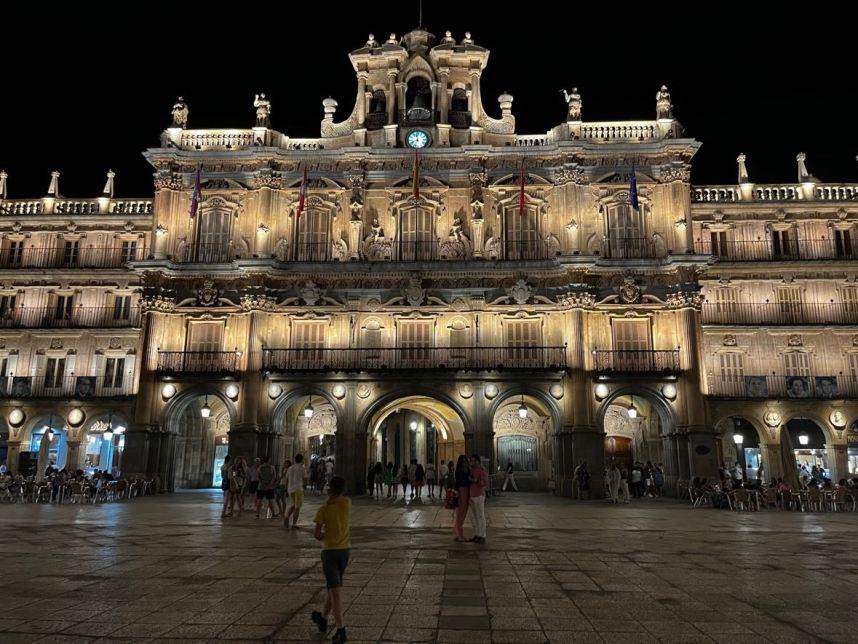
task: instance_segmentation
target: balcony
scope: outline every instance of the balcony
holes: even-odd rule
[[[664,249],[660,248],[652,238],[605,238],[602,243],[602,256],[607,259],[656,259],[664,257],[667,253]]]
[[[190,244],[180,248],[176,255],[172,258],[174,262],[181,263],[230,263],[237,258],[237,253],[233,246],[232,242],[226,242],[224,243],[212,243]]]
[[[110,307],[74,307],[69,310],[59,307],[19,307],[0,311],[0,328],[14,329],[19,328],[69,328],[132,328],[139,327],[141,323],[140,309],[136,307],[130,309]]]
[[[36,398],[81,400],[130,396],[134,393],[133,377],[129,374],[124,374],[119,382],[115,377],[109,378],[102,376],[69,376],[54,378],[43,376],[11,376],[0,378],[0,399],[31,399]]]
[[[740,399],[852,399],[858,398],[858,380],[857,376],[840,374],[829,376],[791,376],[772,374],[750,376],[710,375],[708,379],[710,396]]]
[[[133,261],[139,261],[145,258],[146,249],[142,246],[124,247],[92,247],[78,248],[56,247],[5,248],[0,251],[0,268],[14,269],[29,268],[52,268],[75,269],[110,268],[120,268]]]
[[[819,240],[793,240],[779,243],[773,240],[743,240],[716,242],[705,240],[695,240],[695,250],[697,254],[711,255],[723,262],[754,262],[820,260],[851,260],[858,257],[849,241],[837,242],[829,238]]]
[[[858,303],[809,303],[777,302],[755,303],[727,303],[707,302],[702,305],[701,315],[703,324],[718,325],[726,325],[755,326],[759,325],[774,326],[815,325],[849,325],[858,324]]]
[[[238,362],[241,354],[237,351],[224,352],[220,351],[159,351],[158,356],[156,370],[162,373],[194,373],[198,374],[205,373],[235,373],[238,369]]]
[[[274,372],[368,371],[446,370],[450,371],[465,370],[562,370],[566,368],[566,348],[562,346],[544,346],[515,348],[509,347],[473,347],[384,348],[341,348],[295,349],[272,348],[263,350],[263,370]]]
[[[601,373],[674,373],[680,370],[679,349],[672,350],[594,350],[594,363],[595,371]]]

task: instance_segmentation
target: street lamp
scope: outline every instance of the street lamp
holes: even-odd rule
[[[207,394],[204,400],[204,404],[201,408],[200,412],[202,418],[206,419],[210,417],[212,411],[207,401]]]
[[[733,436],[734,443],[738,446],[742,445],[744,440],[744,436],[743,435],[739,433],[735,433]]]
[[[634,405],[633,396],[631,398],[631,402],[627,410],[628,416],[631,419],[636,419],[638,415],[638,411]]]
[[[416,420],[412,420],[409,425],[411,430],[414,431],[416,431],[418,427],[418,424]]]
[[[314,410],[312,406],[312,394],[306,407],[304,408],[303,413],[304,417],[308,419],[313,418]]]
[[[809,437],[807,434],[803,433],[798,436],[799,443],[803,446],[804,446],[808,445],[809,441]]]
[[[104,431],[102,436],[105,441],[111,441],[113,437],[112,420],[112,413],[110,413],[108,421],[108,428]]]
[[[528,416],[528,411],[527,407],[524,402],[523,396],[522,395],[521,403],[519,407],[518,408],[518,413],[520,417],[520,418],[524,419]]]

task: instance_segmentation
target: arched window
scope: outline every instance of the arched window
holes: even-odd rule
[[[415,76],[408,81],[406,92],[406,120],[416,122],[430,121],[432,118],[432,93],[430,84],[428,79],[420,76]]]
[[[537,221],[537,214],[534,209],[526,207],[524,213],[520,213],[517,202],[515,207],[509,207],[504,210],[505,242],[505,258],[510,260],[540,259],[540,242]]]
[[[206,263],[231,262],[231,223],[232,215],[229,211],[221,209],[213,209],[200,212],[198,223],[199,229],[197,246],[191,260]]]
[[[302,213],[298,220],[298,229],[296,255],[296,261],[314,262],[319,261],[328,261],[330,254],[330,213],[316,208],[309,208]]]
[[[421,261],[434,259],[437,253],[437,240],[434,233],[433,212],[423,208],[410,208],[400,211],[398,243],[399,260],[404,261]]]
[[[497,443],[497,465],[504,470],[508,462],[512,462],[516,471],[531,472],[538,472],[537,438],[523,435],[499,436]]]

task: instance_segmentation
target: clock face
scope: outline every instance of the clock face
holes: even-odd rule
[[[429,142],[429,137],[427,133],[421,130],[414,130],[407,135],[407,142],[408,146],[415,149],[420,149],[426,147]]]

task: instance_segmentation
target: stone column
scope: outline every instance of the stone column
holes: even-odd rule
[[[677,481],[680,477],[679,456],[677,452],[675,433],[662,436],[663,467],[665,482],[665,489],[673,494],[677,494]]]
[[[769,444],[760,444],[761,450],[761,457],[763,469],[764,480],[769,480],[773,477],[783,477],[784,475],[781,463],[781,450],[780,445],[775,443]]]
[[[363,224],[362,219],[351,219],[349,222],[349,239],[350,259],[357,262],[360,258],[361,235]]]
[[[478,123],[483,114],[483,112],[480,89],[480,70],[470,70],[470,77],[471,91],[470,95],[471,119],[471,123]]]
[[[605,465],[604,454],[604,433],[594,426],[576,426],[572,434],[572,458],[576,468],[582,461],[586,461],[588,470],[591,476],[590,483],[590,499],[604,499],[605,492],[604,469]]]
[[[396,78],[399,72],[395,69],[389,69],[387,73],[388,75],[388,89],[386,93],[387,121],[388,126],[396,123]]]
[[[21,452],[21,447],[22,443],[19,441],[9,441],[7,444],[7,466],[11,474],[16,475],[18,471],[19,456]]]
[[[448,91],[449,83],[449,68],[445,67],[440,67],[438,70],[440,80],[437,101],[439,113],[439,123],[444,124],[448,124],[449,100],[449,95]]]
[[[359,71],[357,74],[358,83],[357,96],[357,121],[359,126],[364,126],[366,113],[366,83],[368,76],[368,71]]]
[[[82,464],[82,456],[80,452],[81,441],[73,441],[69,440],[67,443],[67,448],[66,463],[65,465],[66,469],[76,470],[80,468]]]
[[[832,458],[831,469],[831,477],[834,482],[848,477],[848,452],[846,444],[835,444],[828,448],[830,457]]]
[[[555,479],[555,494],[568,497],[572,495],[572,476],[576,467],[573,456],[573,447],[574,439],[572,426],[567,425],[560,428],[555,429],[554,438],[554,453]]]

